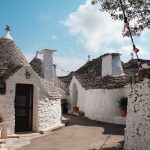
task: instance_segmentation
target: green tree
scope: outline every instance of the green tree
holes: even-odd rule
[[[130,21],[130,27],[132,35],[140,35],[143,30],[147,28],[148,29],[150,29],[150,0],[91,0],[91,2],[93,5],[98,4],[100,5],[101,11],[105,11],[109,13],[113,19],[118,20],[122,20],[126,19],[124,18],[123,9],[128,20],[129,23]],[[124,30],[123,35],[126,36],[130,36],[129,32],[127,31],[125,32]]]

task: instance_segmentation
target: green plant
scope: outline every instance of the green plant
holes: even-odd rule
[[[126,110],[127,108],[128,102],[128,98],[126,97],[121,97],[119,101],[119,106],[122,110]]]
[[[68,113],[68,100],[66,99],[62,99],[61,101],[62,113]]]

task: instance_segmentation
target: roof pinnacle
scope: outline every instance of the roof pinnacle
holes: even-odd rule
[[[10,26],[8,25],[6,25],[6,29],[5,27],[6,32],[4,36],[3,37],[4,39],[8,39],[13,40],[13,39],[10,34]]]
[[[6,25],[6,26],[5,30],[8,31],[10,31],[11,30],[9,25]]]

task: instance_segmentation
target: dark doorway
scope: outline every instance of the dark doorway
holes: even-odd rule
[[[15,106],[15,131],[18,132],[32,131],[32,122],[33,114],[32,116],[33,112],[33,85],[29,84],[18,84],[16,85],[16,89]]]

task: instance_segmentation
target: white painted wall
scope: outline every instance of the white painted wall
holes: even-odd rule
[[[78,109],[82,111],[86,114],[84,115],[89,118],[89,119],[106,122],[120,124],[125,124],[125,119],[120,116],[120,110],[118,101],[119,101],[121,97],[126,96],[127,96],[126,90],[125,88],[115,89],[109,89],[111,90],[105,89],[92,89],[86,90],[84,89],[74,75],[73,77],[69,87],[70,91],[70,95],[71,99],[70,98],[71,107],[71,111],[73,106],[74,105],[72,95],[73,97],[73,85],[76,84],[78,91],[78,97],[77,106],[80,108]]]
[[[44,93],[40,93],[40,101],[38,101],[38,110],[39,126],[38,131],[42,131],[49,130],[58,126],[60,126],[61,122],[61,101],[60,99],[54,100],[49,100],[49,99]]]
[[[102,59],[102,76],[111,75],[112,75],[112,55],[111,54],[109,55],[103,56]]]
[[[150,150],[150,80],[144,79],[144,81],[140,83],[137,83],[132,85],[128,85],[127,87],[128,95],[128,100],[129,98],[127,113],[128,113],[127,118],[127,123],[125,133],[125,150]]]
[[[77,102],[77,107],[79,107],[79,110],[84,112],[85,110],[85,106],[86,94],[86,90],[84,89],[76,78],[74,75],[73,77],[69,87],[70,95],[71,100],[70,98],[71,102],[70,100],[71,108],[72,110],[73,104],[73,97],[72,99],[73,95],[73,85],[76,84],[78,92],[78,96],[76,97],[78,97]]]
[[[122,89],[109,89],[111,90],[105,89],[89,89],[86,93],[85,110],[85,116],[93,120],[101,121],[106,122],[113,123],[117,123],[115,119],[115,116],[120,116],[119,102],[118,104],[118,102],[121,97],[126,96],[127,96],[125,88],[120,88]]]
[[[50,129],[61,124],[61,108],[60,99],[56,99],[54,100],[49,98],[48,94],[45,92],[43,90],[41,79],[34,71],[30,66],[26,66],[24,67],[23,67],[19,70],[12,76],[7,80],[6,81],[6,93],[4,96],[0,95],[0,115],[1,113],[4,117],[5,121],[7,121],[9,122],[8,129],[8,134],[14,134],[15,122],[15,113],[14,104],[15,96],[16,84],[20,83],[25,84],[33,84],[34,89],[33,98],[33,131],[39,132],[38,131]],[[27,68],[31,75],[31,77],[30,79],[26,79],[25,75],[25,71]]]

